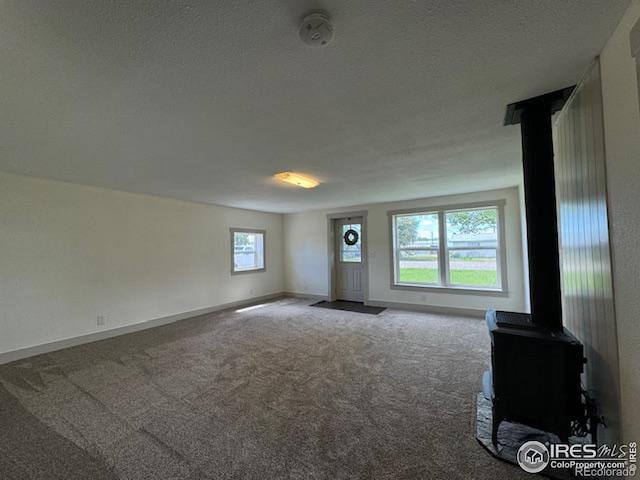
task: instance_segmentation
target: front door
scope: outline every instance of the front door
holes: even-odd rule
[[[353,217],[349,218],[335,219],[336,267],[336,298],[339,300],[355,301],[362,302],[364,298],[363,291],[363,280],[365,273],[365,261],[362,248],[363,238],[365,233],[362,227],[362,217]]]

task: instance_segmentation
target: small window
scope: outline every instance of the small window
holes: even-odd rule
[[[266,232],[263,230],[231,229],[232,261],[232,273],[244,273],[265,271],[265,240]]]

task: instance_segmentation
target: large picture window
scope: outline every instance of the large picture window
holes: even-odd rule
[[[393,240],[393,285],[399,287],[427,287],[500,291],[507,290],[503,274],[503,251],[501,226],[502,204],[495,204],[469,207],[455,207],[424,211],[391,212],[391,224]]]
[[[262,230],[236,229],[231,229],[232,261],[231,267],[232,274],[265,271],[265,240],[266,232]]]

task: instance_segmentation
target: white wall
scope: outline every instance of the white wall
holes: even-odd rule
[[[369,301],[395,302],[442,307],[450,307],[481,310],[492,308],[521,311],[525,308],[519,196],[517,188],[442,197],[435,197],[410,201],[369,205],[284,215],[284,241],[285,291],[300,294],[310,294],[324,296],[328,295],[328,247],[327,214],[344,211],[367,211],[369,262],[368,278],[369,282]],[[505,297],[488,296],[473,294],[420,292],[391,289],[389,225],[387,211],[392,210],[447,205],[500,199],[506,200],[505,217],[508,281],[509,295]]]
[[[177,314],[283,291],[282,246],[282,215],[265,213],[186,202],[0,173],[0,353]],[[230,276],[230,226],[267,230],[267,270],[263,273]],[[97,315],[106,316],[106,327],[97,327]]]
[[[640,441],[640,416],[637,411],[640,399],[640,297],[638,290],[640,283],[640,252],[637,247],[640,236],[640,135],[640,105],[638,97],[638,81],[634,60],[631,56],[629,36],[632,27],[640,18],[640,0],[633,0],[621,22],[601,53],[601,62],[609,217],[613,258],[614,290],[619,351],[623,441]]]

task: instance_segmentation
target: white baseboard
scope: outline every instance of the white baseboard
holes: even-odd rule
[[[484,318],[485,314],[485,310],[474,309],[470,308],[450,307],[415,304],[409,303],[393,302],[373,300],[365,301],[365,305],[395,309],[438,314],[462,316],[478,318]]]
[[[97,341],[139,331],[172,323],[189,318],[235,308],[248,306],[259,303],[284,297],[286,294],[279,292],[249,299],[227,303],[205,308],[181,313],[128,325],[63,339],[0,353],[0,365],[38,355],[48,353],[66,348]]]

